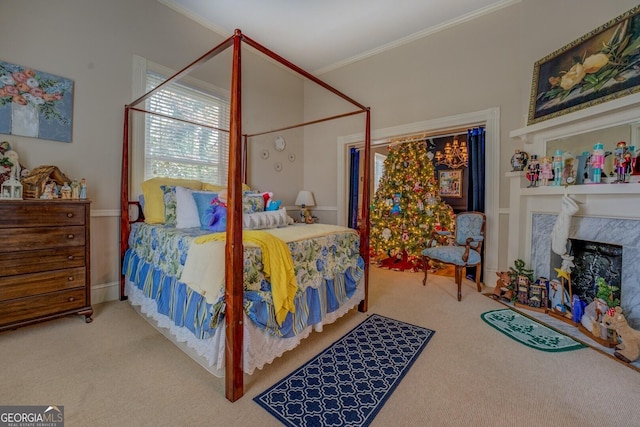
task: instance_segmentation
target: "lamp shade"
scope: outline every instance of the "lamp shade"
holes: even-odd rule
[[[315,206],[315,203],[314,198],[312,192],[304,190],[299,191],[299,192],[295,201],[295,205],[302,206]]]

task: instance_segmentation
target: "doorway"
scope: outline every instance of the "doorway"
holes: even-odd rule
[[[485,197],[485,211],[487,219],[485,246],[484,277],[491,277],[498,269],[498,215],[499,207],[498,203],[499,173],[499,149],[500,145],[499,130],[499,108],[492,108],[486,110],[382,129],[372,130],[371,137],[372,163],[375,156],[373,154],[382,147],[386,147],[391,139],[400,135],[409,135],[423,133],[427,135],[446,135],[448,130],[484,126],[486,131],[486,143],[485,162],[486,168],[485,183],[487,190]],[[349,160],[351,148],[363,147],[364,135],[360,133],[338,138],[337,155],[338,173],[337,203],[338,215],[337,219],[339,225],[346,225],[348,218],[349,174]],[[371,164],[372,178],[373,183],[373,164]],[[362,168],[364,159],[360,161]],[[359,207],[361,213],[362,206]]]

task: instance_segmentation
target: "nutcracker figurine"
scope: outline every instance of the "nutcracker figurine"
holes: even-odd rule
[[[601,176],[604,165],[605,156],[604,145],[601,143],[596,143],[593,148],[593,151],[591,156],[590,163],[593,172],[592,183],[601,183]]]
[[[631,160],[631,154],[624,141],[617,142],[617,145],[615,151],[615,157],[614,161],[616,173],[617,177],[615,183],[626,183],[629,172],[630,174]]]
[[[527,171],[526,176],[530,183],[528,187],[537,187],[538,181],[539,179],[540,167],[537,155],[531,155],[529,163],[527,166]]]
[[[563,171],[564,169],[563,154],[562,150],[557,149],[553,157],[552,165],[554,174],[553,186],[560,186],[562,182]]]

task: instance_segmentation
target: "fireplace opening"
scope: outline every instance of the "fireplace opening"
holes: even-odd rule
[[[572,293],[579,296],[581,300],[588,304],[592,303],[597,293],[596,279],[600,277],[605,280],[608,284],[617,288],[614,292],[614,298],[620,299],[621,291],[622,259],[623,247],[620,245],[569,238],[569,254],[574,256],[573,262],[575,266],[571,271]]]

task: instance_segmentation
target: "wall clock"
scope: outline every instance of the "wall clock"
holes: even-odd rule
[[[277,151],[281,152],[285,150],[286,146],[286,142],[284,138],[280,136],[279,136],[275,138],[274,143],[274,147]]]
[[[264,159],[268,159],[269,157],[269,151],[267,149],[263,149],[261,152],[261,158]]]

